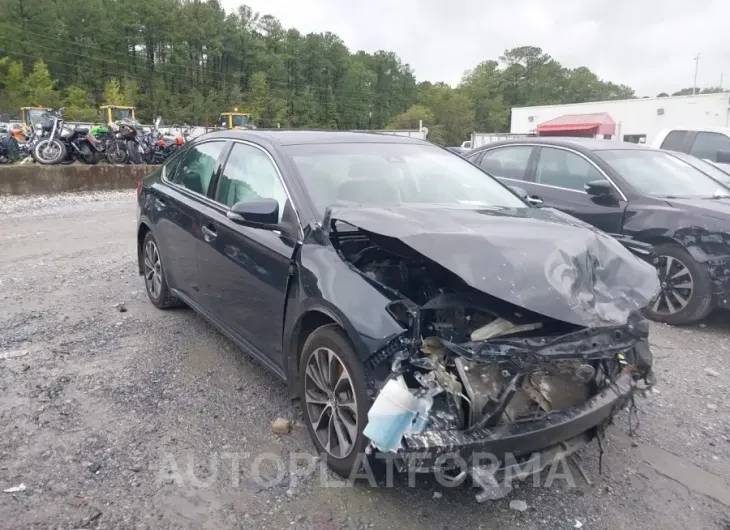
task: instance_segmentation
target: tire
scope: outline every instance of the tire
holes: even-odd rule
[[[140,152],[139,152],[137,143],[131,140],[126,142],[126,147],[129,160],[132,164],[138,165],[143,163]]]
[[[655,245],[654,250],[660,260],[657,269],[662,290],[656,298],[650,302],[644,313],[651,319],[674,325],[680,325],[693,323],[703,319],[709,314],[713,307],[712,290],[712,282],[706,266],[695,261],[688,252],[678,245],[670,244]],[[667,263],[671,268],[667,273]],[[682,308],[682,300],[687,301]],[[690,288],[678,287],[677,286],[690,286]],[[675,312],[670,309],[670,303]]]
[[[127,156],[126,145],[122,142],[114,140],[108,143],[106,150],[106,155],[107,161],[111,164],[126,164],[127,160]]]
[[[84,143],[80,147],[79,154],[79,158],[82,163],[89,165],[96,165],[99,161],[99,157],[97,152],[89,145]]]
[[[149,298],[153,305],[160,309],[166,309],[183,305],[179,299],[171,293],[167,281],[164,271],[158,245],[152,233],[148,232],[144,239],[142,248],[143,258],[143,266],[146,290]],[[148,250],[150,251],[149,257]]]
[[[33,147],[33,156],[40,164],[47,165],[51,165],[58,164],[65,160],[67,155],[67,150],[64,143],[55,139],[51,141],[47,139],[42,139]]]
[[[365,370],[344,332],[339,326],[332,324],[317,328],[307,339],[300,353],[299,384],[304,420],[313,443],[332,471],[345,478],[351,477],[353,472],[357,472],[365,457],[365,450],[369,441],[363,434],[371,401],[368,395]],[[332,419],[332,407],[328,405],[311,403],[307,396],[319,401],[325,394],[319,392],[319,386],[309,374],[310,361],[316,365],[317,355],[324,361],[330,353],[335,355],[333,359],[338,379],[346,375],[351,383],[341,385],[336,399],[340,430],[352,444],[349,452],[341,451],[342,445],[338,443],[336,448],[331,444],[329,451],[319,436],[326,436],[324,424],[336,439],[337,433],[334,425],[330,426],[326,418]],[[354,428],[348,429],[346,423],[353,424],[353,418],[350,411],[355,411]],[[321,417],[324,422],[319,424],[320,429],[316,429],[317,420]],[[349,436],[350,432],[357,434]]]

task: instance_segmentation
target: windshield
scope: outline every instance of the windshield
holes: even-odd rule
[[[713,179],[726,185],[730,185],[730,175],[719,166],[688,154],[677,152],[678,153],[672,152],[673,155],[688,163],[701,171]]]
[[[232,118],[232,122],[234,127],[242,127],[247,126],[250,124],[250,120],[248,116],[246,115],[233,115]]]
[[[31,125],[40,124],[49,117],[49,112],[45,109],[35,109],[29,111],[29,121]]]
[[[625,180],[638,191],[647,195],[662,198],[710,198],[720,195],[730,195],[729,191],[695,167],[671,154],[663,151],[633,150],[615,150],[595,151],[597,155],[607,162]]]
[[[286,150],[293,160],[318,211],[322,216],[328,206],[335,204],[353,204],[373,206],[416,205],[447,205],[466,208],[493,207],[523,208],[527,206],[520,199],[495,180],[457,155],[433,145],[397,143],[339,143],[335,144],[301,145],[287,146]]]
[[[132,113],[131,109],[121,109],[117,108],[112,110],[113,121],[130,120],[134,122],[134,118],[132,117]]]

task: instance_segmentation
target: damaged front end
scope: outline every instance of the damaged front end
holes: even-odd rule
[[[571,279],[568,268],[562,268],[560,281],[566,288],[567,303],[555,304],[552,316],[543,284],[555,287],[550,277],[557,267],[542,255],[545,275],[531,278],[531,285],[514,286],[511,297],[492,287],[511,275],[498,263],[483,262],[482,284],[475,281],[473,255],[483,256],[478,248],[457,245],[460,234],[452,225],[443,245],[435,233],[432,250],[426,249],[410,236],[424,235],[399,225],[397,238],[376,222],[367,226],[368,216],[346,212],[329,213],[329,236],[342,259],[393,301],[385,308],[404,330],[365,362],[375,398],[364,433],[376,450],[393,454],[402,468],[424,472],[445,470],[455,454],[468,464],[469,473],[485,488],[481,499],[490,498],[485,492],[495,477],[484,478],[479,460],[487,453],[504,464],[511,458],[519,465],[539,455],[567,454],[591,440],[631,398],[636,389],[652,383],[651,354],[648,345],[648,322],[641,317],[640,310],[653,295],[651,278],[632,279],[633,299],[626,299],[626,289],[617,292],[625,297],[612,305],[608,284],[600,276],[600,257],[614,265],[625,266],[622,260],[640,261],[629,254],[616,256],[604,248],[571,270],[591,267],[592,278]],[[513,270],[534,271],[533,263],[513,263]],[[463,243],[473,243],[474,226],[468,227]],[[585,290],[602,282],[599,295]],[[654,269],[635,266],[640,273]]]

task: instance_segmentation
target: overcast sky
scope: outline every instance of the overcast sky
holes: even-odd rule
[[[246,3],[255,11],[276,16],[286,28],[294,27],[305,33],[331,31],[339,35],[352,51],[362,50],[373,52],[381,49],[395,52],[415,69],[417,80],[443,81],[456,86],[464,71],[487,59],[497,59],[505,49],[523,45],[537,45],[568,67],[587,66],[602,78],[633,87],[639,96],[675,91],[693,84],[695,55],[700,53],[698,83],[700,87],[717,86],[724,71],[724,87],[730,86],[730,0],[595,0],[460,0],[220,0],[227,10]]]

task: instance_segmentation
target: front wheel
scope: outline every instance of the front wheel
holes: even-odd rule
[[[363,433],[371,401],[367,393],[365,371],[350,342],[340,327],[333,324],[318,328],[307,339],[301,352],[299,375],[300,396],[304,412],[304,418],[309,434],[319,453],[323,455],[330,469],[342,477],[348,477],[363,464],[368,440]]]
[[[706,317],[712,309],[712,282],[706,266],[694,260],[690,254],[680,246],[671,244],[662,244],[654,247],[655,254],[659,257],[657,268],[660,285],[660,292],[649,304],[645,311],[647,316],[653,320],[674,325],[680,325],[696,322]]]
[[[38,142],[33,149],[33,156],[40,164],[47,165],[52,165],[61,163],[67,157],[67,149],[63,142],[56,139],[53,140],[45,139]]]
[[[127,161],[127,156],[126,147],[123,142],[115,140],[109,143],[106,148],[106,155],[107,161],[111,164],[125,164]]]

